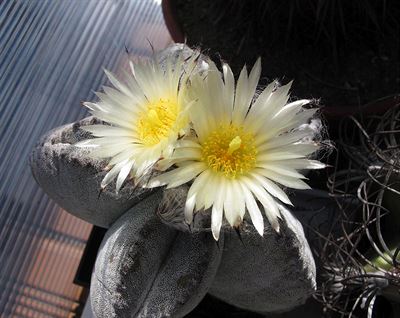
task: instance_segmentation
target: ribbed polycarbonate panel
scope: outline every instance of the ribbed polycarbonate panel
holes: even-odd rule
[[[150,42],[157,49],[167,46],[171,41],[164,24],[159,1],[145,0],[0,0],[0,248],[0,317],[68,317],[77,304],[81,289],[72,283],[91,226],[64,212],[46,196],[34,181],[28,165],[28,155],[40,136],[52,128],[84,117],[87,111],[80,106],[82,101],[95,99],[93,90],[99,90],[106,81],[102,67],[116,71],[127,62],[126,48],[134,55],[151,55]]]

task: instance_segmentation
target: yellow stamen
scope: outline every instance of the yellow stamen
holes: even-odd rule
[[[248,172],[255,166],[257,151],[254,145],[254,137],[252,134],[244,132],[243,127],[238,127],[231,125],[221,125],[218,129],[208,135],[202,144],[202,159],[214,172],[222,174],[233,179]]]
[[[164,138],[168,137],[172,133],[181,130],[183,127],[176,127],[179,110],[178,103],[172,99],[159,99],[158,101],[148,104],[148,110],[140,115],[137,125],[139,136],[143,144],[147,146],[152,146],[160,142]]]

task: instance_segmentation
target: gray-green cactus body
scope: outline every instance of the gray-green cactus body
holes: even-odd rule
[[[38,183],[52,199],[68,212],[88,222],[98,226],[108,228],[125,212],[150,192],[146,191],[128,183],[117,195],[113,188],[109,187],[101,189],[101,182],[106,173],[105,168],[108,162],[91,158],[88,151],[74,146],[76,142],[91,137],[81,128],[87,125],[99,123],[97,119],[88,117],[83,120],[54,129],[43,136],[38,144],[31,153],[30,162],[33,175]]]
[[[157,192],[139,203],[122,216],[108,231],[100,248],[92,278],[91,289],[91,301],[96,317],[182,317],[190,312],[201,300],[207,292],[213,280],[221,259],[222,250],[208,233],[198,233],[194,235],[178,231],[163,224],[154,212],[160,200],[160,192]]]
[[[316,289],[316,273],[315,264],[301,225],[291,214],[287,211],[279,234],[266,224],[263,237],[262,238],[251,224],[243,224],[239,234],[225,232],[225,242],[222,260],[210,291],[211,294],[231,304],[248,310],[260,312],[273,312],[286,311],[304,303]]]

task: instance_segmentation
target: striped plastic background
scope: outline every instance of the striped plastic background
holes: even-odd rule
[[[171,42],[164,23],[159,1],[145,0],[0,0],[0,317],[70,317],[79,300],[82,289],[72,283],[82,252],[92,226],[67,214],[47,197],[33,180],[28,163],[28,155],[40,136],[50,129],[86,116],[86,111],[80,105],[81,101],[94,99],[94,90],[99,90],[106,81],[102,67],[115,71],[127,64],[126,48],[132,55],[141,56],[152,54],[149,42],[157,49],[163,48]]]

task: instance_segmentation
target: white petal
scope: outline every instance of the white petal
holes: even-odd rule
[[[189,193],[186,200],[184,210],[185,222],[189,224],[191,224],[193,220],[193,213],[196,201],[196,193],[194,193],[189,196]]]
[[[101,187],[104,188],[115,178],[122,168],[127,162],[127,161],[123,162],[122,162],[114,166],[106,175],[103,179],[101,183]]]
[[[251,71],[249,76],[248,87],[248,98],[247,103],[249,106],[252,100],[253,100],[259,80],[261,73],[261,58],[259,57],[256,61]]]
[[[268,163],[257,164],[257,168],[260,168],[272,171],[285,176],[302,179],[307,179],[305,176],[299,173],[294,169],[291,168],[284,165],[284,160],[280,166],[280,164],[272,163]]]
[[[306,137],[312,135],[311,129],[303,129],[305,130],[300,130],[284,134],[281,135],[267,141],[265,141],[266,137],[262,132],[256,138],[255,143],[257,147],[258,151],[268,150],[280,147],[297,142]]]
[[[230,114],[226,111],[227,109],[224,100],[224,84],[220,72],[217,68],[214,63],[210,62],[210,67],[207,73],[207,77],[205,83],[208,90],[213,92],[213,96],[202,96],[203,99],[207,98],[207,105],[210,105],[209,110],[212,111],[217,119],[222,118],[225,114],[225,116]]]
[[[299,100],[289,103],[286,105],[278,112],[276,114],[274,117],[283,117],[283,115],[290,113],[298,113],[299,110],[305,105],[310,103],[310,100],[304,99],[300,100]]]
[[[168,159],[174,160],[178,160],[182,159],[191,160],[200,159],[202,155],[202,152],[200,148],[192,148],[184,147],[186,148],[181,147],[180,148],[176,148],[174,152],[170,158]]]
[[[220,176],[215,175],[215,173],[210,173],[207,185],[203,188],[202,193],[202,197],[204,204],[204,209],[209,209],[215,202],[218,198],[218,192],[220,189]]]
[[[124,69],[123,71],[122,69],[122,73],[124,76],[124,81],[126,84],[128,88],[132,93],[132,94],[135,98],[140,96],[140,98],[144,98],[144,96],[139,86],[134,77],[134,74]],[[131,65],[131,63],[133,62],[129,61]]]
[[[133,121],[134,123],[136,118],[134,114],[127,115],[125,114],[121,115],[120,112],[107,113],[102,111],[91,111],[92,115],[97,118],[111,124],[130,130],[135,129],[135,126],[131,125]]]
[[[216,122],[212,111],[207,111],[206,104],[205,102],[200,102],[202,96],[200,92],[199,99],[195,104],[190,113],[190,118],[199,141],[201,143],[210,131],[217,127],[217,123]],[[206,94],[203,91],[202,94]]]
[[[92,158],[112,158],[122,152],[127,148],[125,147],[129,148],[131,146],[125,146],[121,147],[121,145],[117,144],[112,144],[108,145],[103,145],[100,147],[94,148],[88,155]],[[114,165],[114,164],[115,163],[111,164]],[[117,163],[119,162],[114,162]]]
[[[279,146],[277,146],[273,148],[267,143],[257,148],[257,149],[259,153],[263,152],[267,155],[264,157],[268,157],[268,153],[274,152],[276,151],[280,151],[283,149],[287,152],[300,154],[306,156],[318,150],[320,147],[319,145],[315,143],[305,142],[296,142],[298,143]]]
[[[235,83],[233,74],[231,69],[228,64],[224,63],[222,67],[223,71],[225,87],[224,88],[224,98],[228,106],[228,110],[231,114],[233,107],[234,99],[234,95]]]
[[[276,215],[270,212],[272,211],[270,210],[265,207],[264,206],[264,211],[271,226],[278,234],[280,231],[280,227],[279,222],[280,214],[278,215]]]
[[[237,217],[234,225],[237,226],[243,221],[246,209],[245,207],[245,203],[244,194],[242,190],[242,188],[239,182],[232,182],[233,198],[234,205],[236,212]]]
[[[233,119],[232,119],[235,124],[242,124],[249,109],[251,103],[255,94],[261,72],[261,60],[262,59],[258,58],[252,69],[248,78],[247,77],[247,72],[246,67],[243,67],[239,77],[236,89],[236,94],[235,98]]]
[[[90,110],[97,109],[98,107],[99,106],[95,103],[89,102],[83,102],[82,104]]]
[[[219,240],[220,230],[222,225],[223,211],[223,202],[225,195],[225,179],[223,178],[219,178],[217,186],[216,197],[215,201],[212,208],[211,223],[212,232],[215,240]]]
[[[199,210],[204,207],[204,203],[203,194],[207,194],[207,192],[204,186],[209,184],[210,173],[207,169],[200,174],[196,177],[192,185],[189,190],[188,195],[189,196],[196,194],[196,200],[195,207],[196,205],[196,210]]]
[[[111,83],[122,92],[128,96],[133,96],[130,90],[123,84],[118,80],[115,77],[112,73],[105,69],[106,70],[104,70]]]
[[[96,144],[94,144],[92,139],[85,139],[87,140],[83,140],[78,142],[74,144],[75,147],[82,148],[95,148],[99,146]]]
[[[285,105],[289,98],[288,92],[291,86],[292,82],[291,82],[283,86],[278,87],[270,94],[263,104],[259,104],[252,113],[249,113],[248,117],[245,122],[245,126],[252,129],[255,132],[264,127],[268,127],[274,134],[274,120],[275,116]],[[279,121],[276,127],[280,127],[281,123]],[[260,100],[261,103],[264,100]]]
[[[133,165],[133,161],[130,161],[122,167],[119,173],[116,184],[116,192],[118,193],[123,183],[129,174],[131,170]]]
[[[280,213],[277,205],[275,200],[261,187],[252,182],[248,179],[244,179],[243,181],[247,183],[246,184],[254,194],[261,203],[263,205],[267,218],[269,221],[272,227],[277,231],[279,231],[279,225],[278,218],[280,217]]]
[[[156,169],[159,171],[165,171],[169,169],[172,166],[177,163],[181,162],[181,160],[174,160],[166,159],[162,159],[156,163],[155,168]],[[184,161],[183,159],[182,161]]]
[[[132,137],[135,135],[133,131],[125,128],[103,125],[92,125],[88,126],[84,126],[80,128],[82,129],[89,132],[93,135],[97,137],[112,136],[125,136]]]
[[[264,232],[264,221],[260,210],[253,196],[249,190],[248,191],[247,184],[245,184],[241,183],[242,189],[245,199],[247,210],[248,211],[251,218],[253,224],[260,235],[263,236]]]
[[[226,190],[224,204],[224,208],[225,216],[228,222],[231,226],[235,226],[235,222],[236,223],[239,216],[235,207],[235,193],[233,189],[232,184],[234,181],[232,182],[228,182],[226,186]]]
[[[112,157],[111,162],[110,160],[109,165],[114,165],[120,162],[124,161],[128,159],[132,159],[135,155],[143,151],[142,149],[137,147],[131,146],[129,146],[118,154]]]
[[[201,148],[201,145],[199,144],[197,139],[189,138],[190,137],[185,137],[184,139],[178,140],[176,144],[177,148]]]
[[[281,150],[283,151],[267,152],[265,153],[258,156],[257,155],[257,160],[258,162],[269,161],[278,161],[282,160],[293,159],[303,158],[306,156],[304,155],[285,151]]]
[[[259,168],[253,170],[255,172],[268,178],[278,183],[288,187],[290,188],[299,189],[311,189],[310,186],[300,179],[290,177],[281,175],[272,171],[263,169],[257,169]]]
[[[313,109],[309,109],[303,110],[298,113],[290,120],[285,124],[282,127],[281,131],[289,131],[296,128],[300,127],[302,125],[307,124],[318,110],[319,109],[315,108]]]
[[[175,171],[176,175],[176,179],[174,182],[170,182],[167,186],[167,188],[171,188],[176,187],[185,183],[191,180],[206,169],[206,166],[201,162],[199,163],[195,163],[189,166],[186,166],[181,168],[177,168],[176,170],[181,169],[181,171]]]
[[[156,187],[168,184],[168,188],[176,187],[185,183],[195,178],[198,174],[206,169],[204,163],[200,162],[196,162],[189,165],[179,168],[174,169],[153,178],[149,182],[148,187]]]
[[[157,160],[157,158],[152,157],[148,156],[148,158],[145,158],[142,153],[142,156],[138,155],[135,159],[136,163],[135,170],[135,175],[137,179],[141,179],[143,178],[150,173],[154,166]],[[142,186],[144,187],[148,187],[147,184]],[[137,182],[141,180],[135,180]]]
[[[276,214],[278,210],[275,202],[271,196],[266,192],[264,188],[257,183],[253,182],[253,181],[246,177],[244,177],[240,180],[242,181],[242,186],[246,186],[256,197],[260,203],[264,206],[268,207],[268,209],[273,210]]]
[[[250,105],[247,102],[249,98],[249,86],[246,66],[245,65],[240,73],[236,88],[234,106],[232,117],[233,123],[240,125],[243,121],[248,110]]]
[[[135,91],[133,96],[133,91],[131,96],[127,96],[123,94],[119,91],[113,88],[106,86],[102,88],[107,96],[104,100],[105,95],[103,98],[103,101],[110,104],[109,106],[113,105],[113,110],[124,111],[122,112],[129,113],[133,112],[137,115],[141,110],[145,110],[145,99],[144,95],[142,95],[140,91]]]
[[[140,88],[148,100],[151,96],[153,98],[157,98],[159,94],[157,87],[159,87],[162,83],[158,77],[154,75],[154,71],[151,69],[154,64],[149,60],[147,64],[136,64],[134,67],[135,74],[135,78]],[[162,76],[161,80],[164,80],[164,76]]]
[[[270,105],[268,102],[275,88],[277,87],[278,83],[276,82],[272,82],[263,90],[252,105],[245,122],[247,123],[253,121],[266,113],[273,114],[274,112],[273,110],[269,109]]]
[[[215,203],[212,208],[211,223],[211,227],[213,236],[216,241],[219,241],[220,231],[222,224],[223,210],[221,205],[218,205],[218,207]]]
[[[290,200],[286,193],[277,185],[273,182],[262,176],[255,173],[251,173],[252,178],[259,182],[259,183],[265,190],[278,199],[283,202],[290,205],[293,205]]]
[[[128,146],[134,143],[135,139],[131,137],[126,137],[120,136],[122,137],[105,137],[89,139],[81,141],[75,144],[75,146],[79,147],[83,147],[91,145],[101,146],[116,145],[120,145],[122,150],[124,149],[123,146]]]
[[[284,163],[285,166],[298,170],[311,169],[321,169],[326,168],[326,164],[320,162],[316,160],[312,160],[303,158],[305,159],[295,159],[285,160]]]

